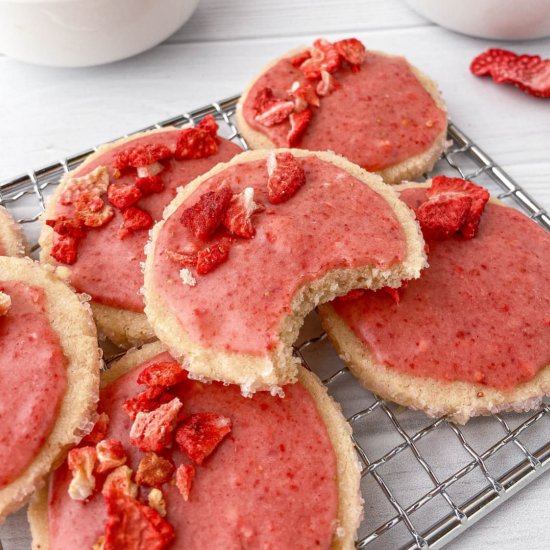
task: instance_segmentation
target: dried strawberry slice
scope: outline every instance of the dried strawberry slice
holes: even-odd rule
[[[138,384],[144,384],[151,386],[169,387],[177,384],[187,379],[188,375],[187,371],[183,369],[181,365],[175,361],[163,361],[151,364],[143,370],[140,373],[137,379]]]
[[[199,275],[204,275],[212,271],[227,260],[230,247],[230,241],[224,240],[210,245],[199,251],[197,255],[197,264],[196,268]]]
[[[125,412],[129,415],[131,419],[135,419],[135,418],[139,412],[149,412],[157,408],[162,404],[166,403],[175,397],[170,394],[164,394],[165,388],[161,386],[152,386],[132,398],[125,400],[122,406]]]
[[[112,493],[122,494],[136,498],[137,497],[138,489],[137,484],[132,481],[133,472],[126,464],[118,467],[108,474],[103,484],[102,491],[102,495],[106,496]]]
[[[234,194],[230,204],[226,212],[224,220],[224,225],[232,235],[249,239],[255,235],[255,230],[251,219],[253,215],[264,210],[263,204],[254,202],[254,189],[251,187],[247,187],[241,193]]]
[[[189,500],[190,493],[192,486],[196,473],[195,467],[193,465],[189,465],[181,464],[176,471],[176,485],[185,502]]]
[[[186,418],[176,432],[176,442],[182,451],[192,460],[199,465],[211,454],[224,438],[232,429],[232,423],[230,419],[220,414],[211,412],[195,413]]]
[[[207,240],[219,226],[222,222],[232,197],[232,191],[228,186],[224,186],[216,191],[211,191],[203,194],[195,204],[182,212],[181,221],[197,238],[203,241]]]
[[[301,66],[305,61],[311,57],[311,54],[309,50],[306,50],[302,52],[289,59],[290,63],[295,67],[297,68]]]
[[[51,256],[57,261],[64,264],[71,265],[75,263],[77,259],[77,239],[70,235],[61,235],[55,234],[51,251]]]
[[[312,49],[310,49],[311,57],[303,62],[300,66],[299,69],[308,80],[316,80],[320,78],[322,70],[332,73],[339,69],[341,65],[341,60],[340,55],[332,43],[324,39],[319,39],[314,42]]]
[[[109,421],[109,416],[105,413],[101,413],[98,418],[91,432],[82,439],[82,442],[97,444],[106,437]]]
[[[53,228],[54,232],[60,235],[68,235],[77,239],[82,239],[85,235],[85,229],[83,225],[80,221],[63,216],[59,216],[58,218],[54,219],[46,220],[45,224]]]
[[[169,402],[159,406],[158,408],[150,412],[138,412],[130,431],[130,443],[140,450],[145,451],[153,451],[157,452],[170,445],[172,440],[172,435],[179,412],[182,406],[181,401],[176,397]]]
[[[310,105],[317,107],[320,107],[320,100],[312,84],[308,82],[300,83],[299,81],[295,81],[291,87],[290,94],[295,100],[295,112],[301,112],[306,109]]]
[[[124,221],[123,228],[132,232],[149,229],[153,226],[154,222],[150,214],[147,212],[135,206],[131,206],[122,211]]]
[[[195,128],[188,128],[181,130],[177,141],[175,153],[176,159],[181,160],[199,159],[208,157],[214,155],[218,150],[218,138],[211,133],[210,129],[197,127]]]
[[[334,47],[343,59],[350,64],[353,72],[356,72],[360,70],[360,66],[364,61],[366,57],[366,50],[363,44],[357,38],[351,38],[338,41],[334,43]]]
[[[153,452],[148,452],[140,461],[136,474],[136,482],[140,485],[145,485],[153,487],[158,487],[164,483],[168,482],[171,478],[175,470],[175,467],[172,461],[166,458],[160,456]]]
[[[277,153],[272,152],[268,155],[266,163],[269,178],[267,186],[269,201],[273,204],[277,204],[285,202],[294,196],[305,183],[305,172],[294,156],[288,152]]]
[[[178,264],[183,267],[196,267],[197,261],[197,253],[193,252],[190,253],[174,251],[168,249],[164,252],[169,258]]]
[[[173,156],[172,150],[163,144],[140,144],[118,152],[115,156],[113,163],[115,168],[121,171],[129,167],[133,168],[144,167]]]
[[[316,91],[319,96],[323,97],[328,95],[340,87],[340,85],[333,75],[332,75],[326,71],[321,71],[321,81],[317,83]]]
[[[68,492],[70,497],[75,500],[85,500],[94,493],[96,482],[93,472],[96,462],[97,456],[95,447],[89,446],[70,449],[67,458],[67,465],[72,474],[72,478],[68,488]]]
[[[142,193],[140,189],[131,185],[119,183],[111,183],[108,188],[107,195],[109,202],[118,209],[125,209],[137,203],[142,197]]]
[[[126,463],[127,458],[126,453],[122,444],[121,441],[114,439],[105,439],[96,444],[96,451],[98,464],[96,470],[99,473],[103,473],[118,467]]]
[[[460,230],[464,224],[468,216],[472,203],[472,199],[467,194],[461,193],[447,192],[449,193],[441,193],[432,197],[427,201],[421,204],[416,211],[416,216],[426,239],[441,239],[446,238]]]
[[[205,130],[211,134],[212,136],[217,138],[217,134],[219,127],[213,115],[207,115],[202,119],[196,127]]]
[[[141,191],[143,197],[152,194],[162,192],[164,189],[164,185],[159,175],[137,178],[135,183],[135,187]]]
[[[432,181],[432,186],[427,191],[427,196],[432,197],[443,192],[458,192],[467,194],[471,198],[472,203],[468,214],[463,226],[461,228],[461,232],[465,238],[469,239],[475,237],[480,220],[486,204],[490,197],[489,193],[486,189],[471,182],[460,178],[451,178],[444,176],[435,176]]]
[[[105,225],[114,217],[114,209],[109,205],[105,204],[105,201],[98,196],[91,193],[85,192],[80,195],[75,204],[75,219],[79,222],[88,227],[95,228]]]
[[[290,120],[291,128],[287,136],[288,147],[294,147],[299,143],[311,120],[313,115],[312,109],[307,109],[299,113],[295,112],[290,115]]]
[[[282,122],[287,119],[294,109],[294,102],[292,101],[274,97],[273,93],[271,88],[265,87],[258,91],[254,99],[253,107],[256,112],[255,119],[258,123],[269,127]]]
[[[175,537],[174,528],[156,511],[133,498],[119,493],[109,493],[105,498],[107,509],[107,518],[105,531],[104,550],[163,550],[171,544]]]
[[[497,48],[493,48],[479,55],[471,62],[470,69],[475,76],[491,76],[496,83],[511,83],[531,95],[544,98],[550,98],[550,59],[543,59],[537,55],[518,55],[513,52]]]

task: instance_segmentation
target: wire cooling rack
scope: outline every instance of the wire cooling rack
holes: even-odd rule
[[[313,313],[306,321],[295,350],[306,366],[318,374],[342,408],[353,429],[354,441],[362,466],[362,491],[365,502],[365,517],[359,531],[358,548],[397,549],[440,548],[550,467],[550,407],[547,401],[536,411],[526,414],[497,415],[473,419],[464,428],[453,425],[442,418],[435,420],[380,399],[360,387],[341,362],[322,330],[316,317]],[[550,232],[550,217],[514,180],[460,130],[453,124],[449,124],[449,149],[432,172],[465,177],[487,187],[493,195],[522,210]],[[64,173],[78,166],[95,148],[80,153],[7,181],[0,183],[0,203],[9,208],[23,225],[31,243],[36,243],[39,231],[38,216],[44,210],[45,199]],[[175,125],[193,124],[208,114],[213,114],[220,124],[220,133],[245,149],[247,145],[233,123],[237,96],[155,124],[140,131]],[[9,547],[4,543],[5,550],[28,547],[29,538],[23,535],[15,546]]]

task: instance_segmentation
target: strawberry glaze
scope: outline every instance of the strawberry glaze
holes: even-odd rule
[[[265,355],[278,344],[281,320],[292,312],[292,299],[298,289],[336,268],[352,268],[369,265],[385,269],[403,260],[406,255],[405,235],[390,206],[373,190],[342,169],[312,156],[298,158],[305,172],[306,182],[293,198],[281,204],[270,205],[267,198],[267,173],[265,160],[239,164],[225,170],[206,181],[187,199],[165,223],[157,239],[153,268],[153,286],[163,303],[177,318],[182,328],[197,343],[220,350]],[[196,277],[196,286],[183,285],[179,275],[179,266],[165,254],[165,250],[186,250],[196,242],[180,221],[182,211],[196,202],[203,193],[218,188],[223,182],[229,183],[235,193],[248,186],[255,189],[254,200],[262,202],[268,208],[252,218],[256,231],[253,239],[236,239],[231,247],[228,260],[206,275]]]
[[[550,235],[518,211],[488,203],[482,216],[477,236],[469,241],[457,236],[440,241],[429,241],[429,267],[418,280],[410,282],[406,288],[399,290],[400,301],[397,305],[386,292],[370,292],[354,300],[336,300],[332,305],[359,339],[373,351],[378,361],[402,373],[445,381],[462,381],[482,384],[503,390],[509,390],[532,379],[540,369],[550,364],[550,271],[548,261],[550,257]],[[425,189],[404,190],[400,196],[410,207],[417,207],[425,198]]]
[[[321,99],[321,107],[313,109],[314,115],[298,146],[305,149],[322,151],[331,150],[372,171],[381,170],[427,150],[446,126],[446,114],[436,106],[434,101],[411,71],[405,59],[368,52],[366,58],[358,73],[353,73],[348,69],[340,69],[334,74],[341,87]],[[288,120],[270,127],[263,126],[254,120],[256,113],[253,107],[256,95],[263,87],[270,87],[277,98],[285,98],[294,81],[307,81],[302,73],[290,63],[289,59],[282,59],[260,76],[249,92],[243,107],[243,114],[246,121],[252,128],[263,133],[278,147],[288,146],[286,137],[290,128]]]
[[[123,220],[120,210],[115,209],[115,217],[103,227],[88,231],[86,237],[79,243],[77,262],[71,266],[71,282],[78,292],[84,292],[92,296],[93,301],[118,308],[139,312],[143,311],[143,299],[139,293],[143,280],[140,264],[145,260],[144,247],[148,238],[148,231],[138,231],[121,240],[117,235]],[[178,161],[174,159],[163,161],[165,168],[160,174],[165,187],[163,192],[153,194],[141,199],[137,205],[144,209],[156,220],[161,219],[164,207],[174,198],[177,187],[186,184],[218,163],[227,161],[242,150],[227,140],[221,139],[217,153],[204,159]],[[152,134],[118,146],[99,156],[81,169],[74,171],[74,177],[82,176],[102,165],[109,167],[110,182],[132,184],[136,178],[136,170],[130,170],[117,179],[112,177],[114,156],[117,152],[138,144],[163,144],[174,149],[179,131],[166,131]],[[55,209],[56,215],[71,215],[72,206],[64,206],[58,203]]]
[[[189,550],[208,548],[240,549],[245,548],[329,548],[334,533],[337,508],[336,459],[324,425],[307,390],[299,383],[284,388],[286,397],[282,399],[261,392],[250,398],[242,398],[238,387],[187,381],[175,387],[175,393],[184,404],[183,411],[187,413],[213,411],[232,418],[233,429],[213,453],[197,470],[189,501],[185,502],[174,486],[167,484],[162,487],[167,503],[167,520],[175,527],[176,539],[171,547]],[[90,548],[103,532],[106,515],[103,497],[97,494],[87,503],[71,500],[67,492],[70,475],[65,464],[54,474],[49,495],[49,550],[72,550],[76,548]],[[131,421],[121,407],[123,401],[144,389],[135,382],[140,371],[153,360],[171,359],[167,353],[153,359],[123,376],[102,391],[99,408],[111,417],[107,437],[121,440],[130,454],[130,466],[135,470],[142,454],[127,443]],[[176,465],[190,461],[174,449],[171,454]]]
[[[47,316],[46,301],[42,289],[14,281],[2,281],[0,285],[0,290],[11,297],[11,308],[6,316],[0,316],[0,378],[3,388],[0,403],[0,489],[20,476],[34,459],[45,442],[54,426],[60,405],[66,389],[66,360],[61,349],[58,336],[51,327]]]

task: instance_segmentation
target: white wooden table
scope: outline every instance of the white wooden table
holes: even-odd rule
[[[0,181],[17,174],[195,107],[238,93],[268,60],[297,45],[308,44],[319,35],[334,39],[356,35],[370,48],[403,55],[438,81],[454,121],[529,191],[546,209],[550,209],[550,102],[531,98],[511,87],[497,86],[488,80],[471,77],[468,68],[470,60],[478,53],[494,45],[550,57],[550,39],[509,44],[481,40],[455,34],[428,23],[398,0],[321,0],[316,2],[304,0],[203,0],[193,18],[164,44],[135,58],[103,67],[69,70],[28,66],[0,56]],[[535,550],[550,548],[550,475],[542,477],[447,546],[453,549],[497,548],[501,550],[523,548]],[[10,550],[29,547],[19,539],[24,529],[24,516],[20,513],[1,532],[4,548]]]

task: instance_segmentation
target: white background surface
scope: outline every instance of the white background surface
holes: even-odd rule
[[[550,101],[532,98],[511,87],[494,85],[490,80],[474,78],[468,71],[469,62],[477,53],[495,45],[550,58],[550,39],[505,44],[465,37],[429,24],[398,0],[324,0],[315,2],[302,0],[202,0],[196,13],[184,27],[162,45],[135,58],[103,67],[68,70],[28,66],[0,56],[0,181],[93,145],[201,105],[239,92],[267,61],[298,45],[307,44],[320,35],[333,39],[356,35],[370,48],[403,55],[438,81],[454,121],[529,191],[546,209],[550,209]],[[531,485],[449,545],[451,549],[550,549],[550,476],[546,475]],[[3,537],[6,550],[12,549]]]

